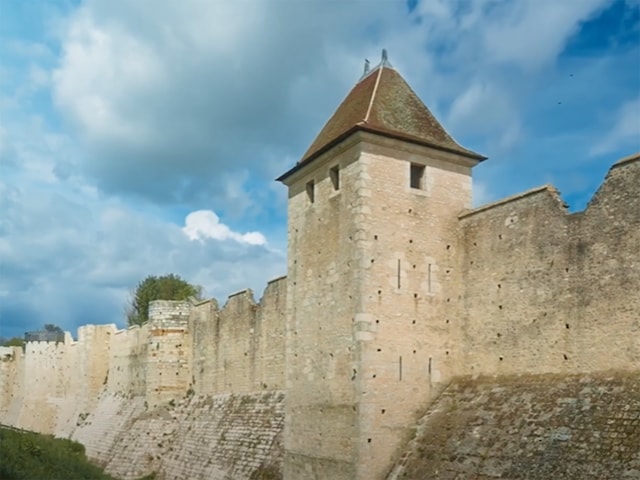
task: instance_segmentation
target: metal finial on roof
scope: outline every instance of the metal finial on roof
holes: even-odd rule
[[[370,68],[370,63],[368,59],[365,59],[364,66],[364,75],[365,75],[369,72]]]
[[[393,68],[388,60],[388,56],[387,51],[386,49],[382,49],[382,52],[381,61],[380,65]]]

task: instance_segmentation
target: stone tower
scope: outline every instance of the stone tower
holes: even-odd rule
[[[287,358],[284,478],[291,479],[374,480],[384,478],[401,444],[409,439],[411,426],[441,385],[456,370],[456,320],[451,314],[459,282],[456,278],[457,215],[471,203],[471,168],[485,158],[456,144],[389,62],[384,51],[381,64],[364,74],[332,116],[297,165],[279,178],[289,189],[288,215]]]

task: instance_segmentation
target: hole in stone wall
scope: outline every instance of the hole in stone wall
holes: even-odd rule
[[[376,378],[376,374],[374,374],[373,373],[372,378]]]
[[[417,352],[414,348],[413,353],[414,354],[418,353]]]
[[[357,370],[355,369],[353,369],[351,380],[353,380],[351,381],[355,380],[357,374]]]
[[[413,295],[414,298],[417,298],[418,296],[417,292],[416,294],[415,292]]]
[[[501,284],[497,284],[497,288],[500,289],[501,289]]]
[[[380,290],[378,290],[377,294],[378,292],[378,295],[381,295],[382,291]]]
[[[413,243],[413,240],[411,239],[409,239],[409,243]]]
[[[499,358],[500,361],[503,361],[503,357],[501,355]]]
[[[377,352],[381,352],[382,350],[383,349],[379,348],[378,347]]]
[[[448,304],[450,302],[450,298],[447,298],[446,301]]]
[[[498,239],[502,239],[502,234],[499,234],[498,237]]]
[[[500,305],[497,307],[501,310],[504,308],[502,307],[504,306]]]
[[[565,272],[568,273],[569,272],[569,268],[567,268],[569,267],[565,268]]]
[[[368,438],[367,441],[369,443],[371,443],[372,439],[370,438]]]
[[[408,213],[412,213],[412,209],[408,209]]]
[[[470,260],[470,265],[473,265],[474,263],[473,259],[471,262]]]
[[[565,324],[566,329],[569,329],[570,327],[571,326],[567,323],[568,324]]]
[[[379,324],[379,319],[376,319],[375,322],[377,324]]]
[[[412,322],[412,324],[416,324],[416,320],[414,319]]]
[[[378,235],[374,235],[374,240],[378,240]]]
[[[415,269],[416,267],[415,263],[414,265],[413,263],[412,268]]]
[[[473,246],[477,246],[477,242],[473,242]]]
[[[447,355],[449,355],[449,351],[448,350],[444,353]]]
[[[498,339],[499,338],[503,335],[499,332],[497,334]]]
[[[565,354],[563,354],[563,356],[564,360],[568,360],[568,356]]]
[[[451,246],[452,245],[447,245],[446,248],[446,250],[450,250]]]
[[[386,410],[387,409],[381,409],[381,414],[385,414]]]
[[[373,259],[371,259],[371,263],[373,264],[375,260]]]
[[[449,324],[450,322],[449,318],[448,320],[447,318],[445,321],[446,324]]]

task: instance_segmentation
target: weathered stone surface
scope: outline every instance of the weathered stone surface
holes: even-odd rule
[[[530,375],[473,379],[461,378],[453,381],[418,424],[416,436],[388,480],[488,479],[492,478],[538,480],[558,479],[593,480],[640,479],[640,373],[604,373],[587,375]]]
[[[182,479],[222,480],[247,479],[281,479],[282,435],[284,420],[284,392],[270,392],[256,394],[235,395],[197,396],[154,409],[146,408],[142,397],[130,399],[111,395],[103,395],[94,413],[79,420],[79,425],[72,438],[84,444],[89,458],[104,466],[107,472],[124,480],[134,479],[155,471],[161,480]]]

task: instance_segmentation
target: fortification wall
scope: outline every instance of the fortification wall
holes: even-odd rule
[[[190,328],[193,333],[193,389],[197,394],[245,393],[269,390],[278,390],[284,388],[285,347],[286,278],[282,277],[269,282],[260,303],[256,303],[250,290],[242,291],[229,297],[223,309],[219,309],[216,300],[207,301],[193,307],[191,315]]]
[[[24,370],[24,355],[22,347],[0,347],[0,419],[6,419],[3,421],[12,421],[12,423],[17,421],[19,404],[17,400],[22,398],[22,378]]]
[[[148,351],[146,357],[146,400],[151,407],[184,397],[191,386],[191,361],[192,353],[191,336],[189,330],[189,317],[191,306],[190,302],[160,301],[150,302],[149,309]]]
[[[640,479],[640,374],[636,372],[571,375],[557,374],[470,378],[456,378],[418,423],[414,440],[410,442],[402,459],[388,476],[388,480],[413,479],[447,480],[452,479],[490,479],[505,478],[516,480],[577,479],[581,480]]]
[[[245,478],[280,478],[280,467],[282,460],[282,434],[284,419],[284,395],[281,391],[242,395],[195,396],[155,409],[146,409],[139,397],[133,400],[108,394],[102,396],[95,415],[86,419],[76,431],[73,438],[87,446],[87,455],[105,468],[107,472],[123,480],[134,479],[153,472],[164,480],[192,479],[221,480]]]
[[[111,393],[129,396],[144,396],[147,390],[146,363],[149,340],[149,323],[139,326],[132,326],[125,330],[120,330],[113,332],[109,362],[109,373],[107,383],[107,391]]]
[[[620,161],[612,167],[605,181],[584,212],[568,214],[556,191],[547,186],[471,212],[461,217],[462,237],[462,281],[461,296],[464,303],[461,333],[463,344],[462,373],[483,374],[594,372],[611,369],[640,370],[640,296],[636,295],[640,287],[640,198],[637,193],[640,182],[640,156]]]

